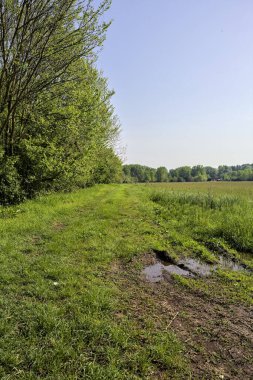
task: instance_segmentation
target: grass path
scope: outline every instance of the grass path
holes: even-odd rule
[[[112,186],[98,186],[98,187],[71,194],[47,196],[35,201],[28,202],[18,208],[8,210],[0,222],[1,236],[1,283],[0,356],[0,375],[2,379],[134,379],[152,377],[153,373],[159,372],[159,360],[167,362],[165,343],[174,345],[169,361],[176,359],[169,367],[172,372],[178,368],[178,374],[185,372],[181,355],[181,347],[171,333],[160,341],[155,331],[147,330],[127,319],[120,322],[116,317],[121,299],[117,285],[108,279],[107,273],[116,259],[129,260],[132,255],[150,248],[150,227],[144,218],[145,214],[139,207],[139,197],[143,195],[141,189],[134,194],[124,187]],[[144,347],[143,340],[147,340]]]
[[[161,305],[167,302],[163,289],[146,283],[140,274],[144,263],[142,254],[165,246],[164,224],[157,216],[157,207],[150,200],[145,186],[103,185],[73,193],[51,195],[27,202],[20,206],[2,210],[0,221],[0,303],[1,307],[0,322],[0,378],[6,380],[22,379],[26,380],[33,379],[71,380],[78,379],[190,379],[194,369],[188,345],[184,343],[184,335],[179,333],[177,324],[184,312],[184,306],[178,311],[175,327],[171,321],[177,311],[176,304],[171,312],[161,312]],[[178,294],[196,294],[201,284],[182,283],[176,278],[169,283],[172,289],[178,289]],[[203,292],[208,296],[203,283]]]

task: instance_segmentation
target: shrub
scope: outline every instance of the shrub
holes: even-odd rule
[[[24,193],[21,187],[20,177],[17,171],[16,166],[16,158],[5,158],[1,153],[0,160],[0,204],[4,205],[15,204],[21,202],[24,198]]]

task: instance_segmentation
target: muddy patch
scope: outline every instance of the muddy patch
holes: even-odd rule
[[[167,265],[171,264],[176,265],[177,263],[177,262],[174,258],[170,256],[168,252],[164,250],[158,250],[154,249],[153,251],[155,255],[156,258],[165,265]]]
[[[223,255],[219,256],[219,263],[221,268],[224,269],[230,269],[234,271],[247,271],[248,273],[248,269],[245,264],[240,264],[240,263],[232,259],[227,256]]]
[[[167,328],[174,332],[184,344],[184,354],[189,363],[193,379],[204,379],[209,380],[213,379],[236,380],[243,379],[248,380],[252,379],[253,367],[252,355],[253,339],[252,323],[253,309],[249,304],[230,298],[227,288],[219,277],[211,276],[205,277],[206,290],[200,287],[192,288],[183,286],[166,272],[162,273],[166,280],[154,284],[139,276],[139,266],[145,267],[157,264],[158,260],[155,251],[137,256],[131,262],[117,265],[116,270],[109,273],[122,291],[122,306],[117,312],[116,319],[121,320],[122,314],[132,318],[141,329],[145,325],[147,316],[153,319],[155,329],[162,331]],[[160,367],[161,373],[154,375],[151,379],[174,378],[168,374],[163,376],[164,367]],[[167,261],[167,266],[174,265]],[[197,280],[201,278],[196,276]]]
[[[229,269],[233,271],[241,271],[245,270],[245,267],[226,256],[222,255],[219,256],[219,263],[215,264],[211,264],[203,262],[197,259],[191,258],[184,258],[177,261],[169,255],[168,251],[163,251],[153,250],[154,259],[152,265],[149,265],[144,268],[143,273],[149,282],[159,282],[163,280],[166,276],[166,274],[175,274],[180,275],[186,277],[191,277],[193,278],[197,276],[204,277],[210,276],[219,269]]]
[[[163,265],[163,264],[158,262],[158,263],[149,266],[145,268],[143,272],[149,282],[160,282],[164,277],[164,273],[166,272],[172,274],[176,274],[188,277],[190,277],[193,275],[187,270],[185,270],[176,265]]]

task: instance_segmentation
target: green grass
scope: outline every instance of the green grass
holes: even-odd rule
[[[228,195],[239,196],[240,198],[244,198],[253,201],[253,182],[222,182],[199,182],[193,183],[195,182],[173,183],[158,183],[150,184],[146,185],[155,189],[162,189],[172,191],[178,191],[183,192],[187,191],[198,193],[209,193],[217,195]]]
[[[144,325],[140,326],[125,314],[129,300],[129,295],[120,293],[118,287],[108,275],[115,260],[130,260],[134,255],[150,249],[157,237],[152,231],[148,215],[151,211],[150,204],[147,208],[143,190],[116,186],[97,186],[97,187],[70,194],[51,195],[13,208],[3,209],[0,221],[1,240],[0,302],[1,306],[0,327],[0,379],[136,379],[147,378],[162,368],[171,373],[177,373],[179,378],[185,373],[185,362],[182,356],[182,347],[171,330],[161,336],[148,317]],[[119,320],[116,316],[118,310],[123,310],[124,318]]]
[[[166,220],[171,219],[175,221],[175,230],[196,240],[196,241],[223,240],[224,243],[241,252],[253,253],[253,197],[240,196],[237,186],[227,194],[223,194],[219,191],[221,187],[217,186],[217,193],[213,185],[212,191],[208,187],[200,189],[194,183],[191,190],[188,186],[187,190],[182,191],[182,187],[178,187],[178,191],[172,190],[169,185],[166,190],[165,185],[159,189],[153,190],[151,194],[151,199],[163,207],[162,211]]]
[[[175,258],[181,254],[198,255],[209,261],[216,261],[216,256],[204,243],[206,239],[225,245],[231,252],[239,257],[241,251],[253,252],[252,233],[252,208],[249,201],[250,185],[241,198],[240,191],[228,195],[218,190],[217,195],[199,194],[200,190],[193,190],[189,193],[174,186],[172,193],[170,186],[120,185],[102,185],[68,194],[56,194],[29,201],[21,205],[0,210],[0,303],[1,307],[0,322],[0,378],[5,380],[24,379],[69,379],[183,379],[190,378],[190,371],[184,352],[184,346],[176,336],[172,329],[162,329],[154,314],[144,314],[140,319],[137,311],[133,312],[131,304],[143,294],[131,294],[120,286],[118,278],[128,276],[122,268],[133,259],[153,249],[170,249]],[[249,276],[220,271],[217,277],[229,296],[248,302],[252,281]],[[205,289],[204,280],[184,280],[181,285]],[[155,300],[148,299],[151,310],[155,309]],[[236,296],[233,283],[238,283]],[[252,266],[251,257],[245,260]]]
[[[151,199],[156,206],[156,221],[163,232],[163,237],[167,244],[167,249],[177,253],[178,257],[183,256],[194,256],[208,262],[213,263],[218,262],[219,252],[225,252],[227,256],[249,267],[249,272],[233,272],[229,270],[221,269],[216,273],[220,280],[219,284],[223,292],[227,295],[228,299],[241,299],[252,303],[253,279],[252,273],[253,269],[253,183],[229,183],[188,183],[152,185],[147,186]],[[179,282],[194,289],[199,288],[209,293],[218,292],[218,288],[214,289],[204,281],[200,279],[197,281],[175,277]]]

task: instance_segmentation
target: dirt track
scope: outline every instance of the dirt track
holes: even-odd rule
[[[116,266],[113,270],[114,281],[121,287],[123,292],[131,294],[131,303],[128,308],[132,318],[141,321],[146,315],[152,315],[162,329],[171,329],[185,345],[187,358],[190,364],[193,379],[232,379],[237,380],[241,379],[248,380],[253,379],[253,308],[238,302],[229,302],[221,293],[217,294],[211,293],[211,295],[198,290],[194,291],[177,283],[173,278],[168,275],[165,280],[158,283],[149,283],[136,267],[140,265],[151,265],[154,259],[149,253],[134,262],[125,266]],[[206,279],[212,289],[217,287],[217,278]],[[166,378],[161,374],[160,378]]]

